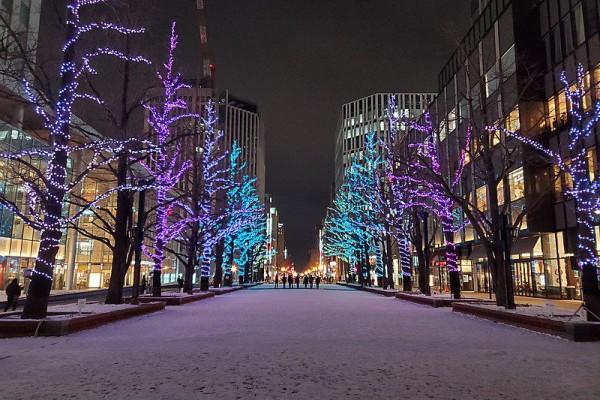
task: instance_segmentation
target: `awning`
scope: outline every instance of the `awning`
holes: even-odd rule
[[[532,253],[534,248],[539,240],[539,236],[531,236],[527,237],[517,238],[512,244],[511,250],[511,254],[515,255],[519,254],[528,253],[526,254]]]

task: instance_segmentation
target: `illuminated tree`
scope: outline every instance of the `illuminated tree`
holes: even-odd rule
[[[184,99],[178,96],[178,91],[190,86],[183,83],[179,74],[174,71],[175,52],[178,38],[173,22],[170,40],[168,59],[163,72],[159,72],[158,76],[163,86],[163,95],[159,103],[145,106],[149,113],[147,121],[152,130],[156,146],[158,150],[149,156],[149,161],[142,163],[148,172],[152,176],[155,189],[156,204],[154,212],[154,233],[151,247],[144,246],[144,252],[153,262],[153,296],[161,296],[161,273],[167,245],[182,234],[194,217],[193,213],[186,205],[184,201],[175,195],[175,190],[192,164],[189,160],[181,161],[180,145],[173,145],[173,129],[181,121],[190,118],[197,118],[197,114],[187,113],[188,106]]]
[[[55,262],[64,230],[84,213],[93,208],[100,202],[121,190],[137,190],[131,184],[125,184],[114,187],[84,204],[72,215],[68,215],[66,201],[92,172],[111,164],[124,149],[139,142],[131,139],[126,141],[110,140],[92,140],[84,144],[75,144],[71,136],[73,117],[73,107],[81,100],[102,104],[102,99],[93,94],[87,93],[83,87],[87,78],[97,74],[94,64],[99,58],[107,56],[138,63],[148,62],[142,57],[133,57],[119,50],[107,47],[100,47],[90,50],[79,48],[86,39],[99,32],[109,32],[120,35],[131,35],[143,33],[142,28],[130,28],[107,22],[84,22],[82,13],[95,6],[105,4],[106,0],[70,0],[67,5],[66,28],[66,39],[62,48],[63,55],[59,70],[60,84],[55,98],[36,76],[34,65],[25,62],[27,72],[23,75],[15,74],[11,77],[16,80],[17,76],[26,76],[22,80],[26,101],[42,117],[49,136],[47,145],[16,152],[4,152],[0,157],[22,166],[14,169],[16,178],[25,190],[27,206],[25,210],[5,196],[0,196],[0,203],[22,219],[27,224],[40,233],[40,245],[27,295],[22,318],[42,318],[46,316],[48,297],[51,289]],[[78,153],[85,163],[80,170],[72,172],[68,168],[68,161]]]
[[[516,132],[504,130],[507,134],[534,149],[557,166],[562,173],[571,177],[574,186],[565,193],[575,200],[575,214],[577,222],[576,249],[576,257],[578,266],[582,274],[582,288],[584,304],[590,312],[587,319],[596,321],[600,320],[600,295],[598,269],[598,258],[596,252],[596,240],[594,230],[595,218],[600,211],[600,180],[596,177],[592,179],[588,171],[588,164],[586,144],[598,128],[600,120],[600,103],[597,99],[593,105],[586,85],[583,65],[578,65],[576,83],[570,86],[565,72],[561,73],[561,80],[565,87],[569,108],[569,119],[570,123],[568,140],[569,158],[569,163],[558,153],[547,147],[536,139],[523,136]],[[492,127],[491,130],[497,130],[499,127]]]

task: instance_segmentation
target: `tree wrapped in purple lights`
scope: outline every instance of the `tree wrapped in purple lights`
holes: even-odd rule
[[[29,148],[19,152],[8,152],[0,154],[1,158],[7,159],[20,165],[26,173],[18,172],[18,177],[26,189],[28,205],[24,213],[14,201],[0,195],[0,204],[9,209],[35,230],[40,231],[40,245],[27,296],[22,318],[41,318],[46,317],[48,298],[51,289],[55,262],[64,230],[85,212],[114,193],[123,190],[137,190],[132,185],[126,184],[115,187],[100,194],[87,204],[82,204],[74,214],[68,215],[65,202],[92,172],[111,164],[124,149],[140,142],[132,139],[123,141],[113,140],[96,140],[83,144],[74,144],[71,136],[73,108],[78,101],[83,100],[103,104],[98,96],[86,92],[82,87],[88,77],[97,74],[94,64],[97,59],[106,56],[137,63],[148,63],[144,57],[130,56],[119,50],[107,47],[99,47],[88,50],[81,46],[89,36],[99,32],[108,32],[121,35],[134,35],[143,33],[143,28],[131,28],[107,22],[83,22],[83,12],[95,6],[105,4],[107,0],[70,0],[67,5],[66,26],[66,39],[62,48],[62,61],[59,68],[60,81],[56,97],[47,92],[31,68],[22,83],[27,101],[42,118],[49,135],[47,146],[40,148]],[[81,169],[72,173],[67,168],[69,159],[76,153],[86,154],[87,162]],[[40,164],[46,168],[35,166]]]
[[[450,286],[454,298],[460,298],[460,279],[454,240],[454,234],[458,228],[453,218],[454,202],[449,193],[455,193],[459,186],[463,173],[467,151],[470,147],[469,132],[459,158],[457,167],[453,175],[444,180],[439,178],[447,175],[441,169],[439,139],[434,133],[429,114],[424,114],[422,125],[411,120],[407,122],[413,130],[422,134],[424,138],[422,143],[410,146],[414,148],[414,155],[402,173],[390,176],[393,188],[397,191],[401,188],[401,192],[394,193],[398,198],[407,197],[411,207],[418,207],[428,210],[437,216],[440,222],[445,242],[445,248],[446,266],[449,274]]]
[[[562,174],[566,174],[572,178],[573,186],[566,194],[575,200],[575,214],[577,222],[576,234],[576,256],[578,267],[581,272],[583,300],[588,312],[588,320],[600,321],[600,295],[598,269],[598,258],[596,252],[596,240],[594,230],[594,219],[600,212],[600,181],[597,176],[593,180],[588,172],[588,164],[586,150],[586,144],[598,128],[600,120],[600,101],[596,100],[593,105],[586,86],[584,69],[582,65],[578,65],[575,85],[570,85],[565,72],[561,73],[561,80],[564,85],[569,107],[569,129],[568,144],[570,163],[566,162],[560,154],[547,147],[536,139],[526,137],[516,132],[504,130],[506,134],[533,148],[557,166]],[[492,126],[491,130],[501,129]]]
[[[178,38],[176,31],[176,24],[173,23],[170,37],[168,59],[164,67],[164,71],[157,73],[163,87],[163,92],[161,103],[145,106],[149,113],[147,121],[152,130],[157,151],[150,154],[148,162],[142,163],[147,171],[152,177],[155,190],[156,204],[154,212],[155,226],[152,247],[144,246],[144,252],[153,262],[153,296],[161,296],[161,273],[167,245],[181,235],[195,217],[193,212],[176,193],[176,189],[187,171],[192,167],[192,163],[188,160],[181,161],[181,150],[178,144],[173,144],[173,130],[181,121],[191,118],[198,118],[197,114],[187,112],[188,106],[184,99],[178,96],[178,90],[190,87],[182,82],[180,74],[176,73],[174,65]]]

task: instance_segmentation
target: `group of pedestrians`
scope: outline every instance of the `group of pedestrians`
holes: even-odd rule
[[[280,282],[282,288],[286,288],[286,282],[289,288],[293,288],[295,283],[295,288],[300,288],[300,284],[301,278],[299,274],[294,277],[292,274],[287,275],[283,274],[281,277],[277,273],[274,280],[275,288],[279,288]],[[316,277],[312,275],[303,275],[303,284],[305,289],[308,288],[313,289],[313,285],[315,285],[318,290],[321,282],[321,277],[317,275]]]

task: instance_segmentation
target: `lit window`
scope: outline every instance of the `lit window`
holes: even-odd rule
[[[485,185],[476,189],[476,203],[477,209],[481,212],[483,212],[487,210],[487,190]]]
[[[445,139],[447,135],[446,126],[446,122],[447,121],[443,120],[440,122],[439,129],[439,141],[441,142]]]
[[[595,98],[596,100],[600,100],[600,64],[594,69],[593,74],[594,84]]]
[[[587,150],[587,162],[589,177],[590,181],[594,181],[597,175],[598,167],[596,152],[595,148],[591,148]]]
[[[566,123],[568,119],[567,103],[566,94],[564,90],[563,90],[559,93],[558,98],[558,117],[560,122],[562,123]]]
[[[505,126],[506,124],[506,129],[510,132],[516,132],[520,130],[520,116],[518,104],[510,113],[507,118],[506,121]]]
[[[557,125],[557,120],[556,109],[555,98],[553,95],[547,102],[547,107],[548,111],[547,116],[547,123],[548,127],[552,130],[556,129]]]
[[[522,167],[508,174],[509,183],[510,197],[511,202],[518,200],[524,197],[525,193],[524,176],[523,169]]]
[[[504,183],[502,179],[498,184],[497,187],[497,191],[498,205],[504,205]]]

